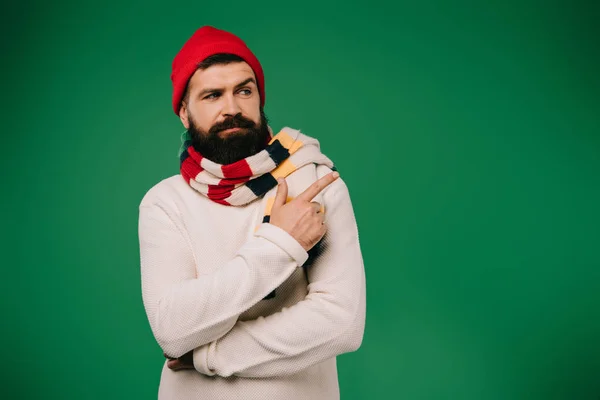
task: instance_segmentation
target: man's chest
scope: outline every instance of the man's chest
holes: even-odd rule
[[[220,206],[213,208],[212,212],[204,210],[196,210],[196,212],[189,212],[185,222],[187,232],[196,262],[196,272],[197,276],[205,275],[213,273],[237,256],[239,249],[252,239],[256,228],[262,221],[264,214],[263,206],[259,202],[243,207]],[[269,315],[280,310],[284,307],[289,307],[306,297],[308,284],[304,268],[297,268],[275,291],[274,296],[267,296],[241,315],[239,320],[247,320]]]
[[[243,207],[225,206],[208,202],[211,200],[201,199],[197,202],[186,204],[184,224],[189,243],[196,261],[196,272],[198,276],[212,273],[218,268],[233,258],[244,244],[251,240],[255,229],[262,216],[260,202],[253,203]]]

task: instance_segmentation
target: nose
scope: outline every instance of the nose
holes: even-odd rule
[[[232,117],[240,113],[241,109],[238,104],[236,98],[233,94],[229,94],[222,97],[224,97],[224,103],[222,113],[224,117]]]

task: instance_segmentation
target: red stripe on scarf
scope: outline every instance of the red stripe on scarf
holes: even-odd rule
[[[242,178],[226,179],[221,179],[219,183],[219,187],[220,186],[236,185],[238,184],[247,182],[250,179],[247,177],[240,177]]]
[[[221,166],[224,178],[229,179],[235,179],[244,178],[249,179],[253,174],[251,169],[249,165],[246,160],[247,159],[243,159],[231,164]]]
[[[208,190],[207,197],[212,200],[223,200],[229,197],[232,191],[235,187],[234,185],[208,185]]]
[[[202,167],[198,164],[190,157],[189,157],[181,164],[180,171],[184,179],[189,183],[191,178],[193,181],[199,173],[203,171]]]
[[[199,165],[201,165],[201,162],[204,157],[193,148],[193,146],[189,146],[187,149],[187,151],[191,158]]]

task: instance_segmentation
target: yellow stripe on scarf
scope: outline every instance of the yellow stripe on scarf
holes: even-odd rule
[[[295,140],[291,137],[284,131],[280,131],[271,141],[271,143],[278,140],[283,147],[287,149],[291,156],[293,154],[305,144],[299,140]],[[271,170],[271,175],[276,179],[280,178],[284,178],[288,176],[297,169],[297,166],[290,161],[290,157],[281,162],[272,172]]]
[[[285,160],[271,172],[271,175],[276,179],[281,178],[279,177],[284,178],[288,176],[297,169],[296,165],[295,165],[291,162],[289,158]]]

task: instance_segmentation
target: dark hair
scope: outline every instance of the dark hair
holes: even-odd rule
[[[245,60],[237,55],[226,53],[217,53],[205,59],[197,65],[197,70],[204,70],[214,65],[224,65],[232,63],[241,62],[245,62]],[[182,97],[182,102],[188,103],[189,99],[189,79],[186,85],[185,90]]]

